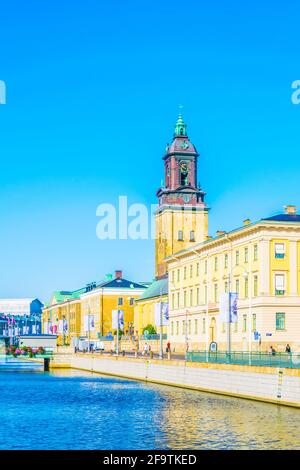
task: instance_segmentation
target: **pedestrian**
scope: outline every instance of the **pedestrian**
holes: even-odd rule
[[[149,349],[147,341],[144,346],[144,348],[143,355],[147,356],[148,354]]]
[[[274,356],[276,353],[275,348],[274,350],[273,346],[270,346],[270,354],[272,354]]]
[[[285,353],[291,353],[291,348],[289,344],[287,344],[286,347],[285,351],[287,352]]]
[[[171,351],[170,348],[170,343],[169,340],[167,344],[166,351],[167,353]]]

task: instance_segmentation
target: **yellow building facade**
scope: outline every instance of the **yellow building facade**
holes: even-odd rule
[[[116,271],[114,279],[111,274],[103,281],[90,283],[84,288],[74,291],[56,291],[51,298],[50,304],[43,309],[42,323],[43,327],[43,333],[54,334],[58,334],[57,343],[59,346],[63,345],[80,346],[81,341],[97,342],[109,334],[114,335],[116,331],[112,324],[113,311],[116,310],[122,311],[124,318],[124,334],[134,333],[134,301],[143,293],[146,288],[144,284],[127,280],[122,277],[122,271]]]
[[[122,310],[124,315],[124,334],[134,333],[134,301],[142,294],[145,289],[143,286],[133,288],[120,286],[115,288],[104,287],[100,287],[90,292],[84,293],[81,297],[81,315],[80,336],[92,340],[96,340],[103,336],[110,334],[114,336],[116,328],[113,327],[113,310]],[[88,324],[87,319],[89,315],[93,317],[94,323],[93,328],[86,329]]]
[[[277,351],[284,351],[287,344],[291,346],[293,351],[300,351],[300,218],[293,207],[288,206],[286,213],[251,224],[247,220],[243,227],[228,233],[222,233],[215,237],[197,245],[192,249],[183,250],[168,258],[170,319],[168,334],[173,348],[178,351],[193,350],[207,350],[212,342],[217,343],[218,350],[228,350],[228,338],[230,338],[232,350],[247,351],[266,351],[272,345]],[[220,295],[228,291],[238,293],[238,322],[230,324],[230,330],[227,322],[220,321]]]
[[[159,321],[155,318],[155,309],[157,304],[164,303],[168,302],[168,282],[167,278],[155,281],[151,285],[135,302],[134,315],[134,329],[136,334],[141,335],[143,334],[145,328],[149,325],[153,326],[155,329],[157,334],[164,333],[162,334],[167,334],[167,326],[161,326]]]

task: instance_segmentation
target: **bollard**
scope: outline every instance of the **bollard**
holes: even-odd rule
[[[150,351],[150,359],[153,359],[153,351]]]
[[[168,360],[171,360],[171,352],[172,351],[168,350]]]
[[[50,358],[44,358],[44,371],[49,371],[50,362]]]
[[[122,356],[125,357],[125,350],[122,351]]]

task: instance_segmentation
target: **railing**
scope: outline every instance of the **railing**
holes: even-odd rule
[[[159,340],[160,338],[160,334],[151,334],[149,335],[140,335],[140,339],[143,340]],[[167,334],[162,334],[162,338],[163,340],[167,339]]]
[[[234,351],[230,353],[222,351],[218,352],[198,351],[189,351],[186,355],[186,360],[189,362],[201,362],[208,363],[231,364],[243,365],[276,367],[285,368],[300,368],[300,354],[296,353],[284,353],[276,352],[275,354],[264,352],[246,352]]]

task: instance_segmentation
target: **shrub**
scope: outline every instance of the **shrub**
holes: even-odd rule
[[[156,329],[152,324],[148,324],[144,329],[143,327],[143,335],[146,330],[150,336],[151,335],[158,333],[156,331]]]

